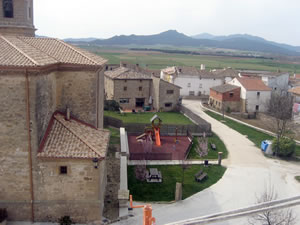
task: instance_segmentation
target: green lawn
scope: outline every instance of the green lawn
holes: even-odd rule
[[[110,146],[112,144],[120,144],[120,130],[116,128],[109,127],[105,128],[107,129],[111,132],[110,137],[110,144],[109,142]]]
[[[126,113],[123,115],[117,112],[109,111],[104,111],[104,116],[108,116],[116,118],[121,120],[125,123],[141,123],[150,124],[150,119],[156,114],[151,112],[139,113],[134,114],[132,113]],[[188,125],[193,124],[191,120],[190,120],[182,114],[177,112],[157,112],[159,113],[155,113],[161,118],[163,124],[186,125]]]
[[[131,195],[133,195],[133,200],[142,201],[171,201],[175,199],[175,190],[176,182],[182,182],[183,172],[182,168],[179,164],[175,166],[150,166],[147,168],[157,168],[162,173],[163,181],[162,183],[147,183],[146,181],[142,182],[135,179],[134,166],[128,166],[128,185]],[[212,185],[218,181],[223,175],[226,169],[221,166],[216,166],[203,167],[203,165],[191,165],[184,173],[183,198],[186,198]],[[194,176],[201,168],[209,175],[206,179],[199,183],[194,180]]]
[[[224,118],[222,116],[210,111],[205,111],[205,113],[214,118],[220,121],[225,121],[224,124],[244,135],[247,135],[249,140],[251,140],[256,146],[260,148],[262,140],[273,140],[274,138],[273,136],[266,134],[248,126],[244,125],[230,119],[226,118],[222,119]],[[298,144],[296,147],[295,154],[296,156],[300,157],[300,147]]]
[[[221,139],[214,133],[213,134],[211,137],[208,137],[208,146],[209,148],[208,155],[204,157],[200,157],[198,153],[197,153],[195,149],[198,144],[198,142],[196,138],[194,138],[192,147],[189,153],[188,158],[189,159],[218,159],[218,152],[223,152],[222,159],[227,158],[228,154],[226,147]],[[212,150],[210,144],[210,143],[214,143],[216,146],[217,150]]]
[[[295,178],[299,183],[300,181],[300,176],[295,176]]]

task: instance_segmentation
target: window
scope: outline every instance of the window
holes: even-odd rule
[[[3,0],[3,9],[4,17],[9,18],[13,18],[13,1],[11,0]]]
[[[189,83],[188,82],[187,87],[191,87],[191,83]]]
[[[256,108],[255,108],[257,112],[259,109],[259,105],[256,105]]]
[[[199,84],[199,88],[202,88],[202,84]]]
[[[194,96],[195,95],[194,91],[189,91],[189,96]]]
[[[125,103],[129,103],[129,98],[120,98],[119,102],[123,104]]]
[[[257,92],[257,97],[261,96],[260,95],[260,92]]]
[[[60,166],[60,171],[59,169],[60,174],[67,174],[68,170],[67,166]]]
[[[232,93],[231,91],[229,94],[229,97],[233,97],[234,95],[233,91]]]
[[[172,103],[165,103],[165,107],[172,107]]]
[[[140,84],[142,81],[143,80],[140,80]]]
[[[142,91],[142,87],[140,85],[139,90],[140,91]]]
[[[200,95],[202,94],[200,90],[198,93],[198,96],[202,96]]]
[[[127,86],[124,86],[123,90],[126,91],[127,91]]]
[[[127,81],[128,80],[124,80],[125,84]]]
[[[165,93],[169,94],[173,94],[174,92],[174,90],[167,90],[167,92]]]

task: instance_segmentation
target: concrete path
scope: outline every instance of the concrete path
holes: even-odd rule
[[[212,124],[212,129],[222,140],[225,144],[229,152],[228,160],[224,160],[222,164],[228,167],[222,179],[214,185],[180,202],[169,204],[152,204],[153,210],[153,215],[156,219],[156,224],[164,224],[181,220],[230,210],[255,204],[257,196],[261,195],[268,188],[273,187],[277,193],[279,198],[292,197],[300,194],[300,184],[293,177],[300,174],[300,164],[271,159],[266,158],[258,148],[244,136],[205,114],[202,110],[199,101],[184,100],[182,104]],[[134,209],[133,212],[134,217],[121,221],[115,224],[142,224],[142,209]],[[230,224],[247,224],[247,218],[218,223],[223,225]],[[300,206],[292,208],[298,217],[297,224],[300,224]],[[143,203],[134,203],[138,205]]]

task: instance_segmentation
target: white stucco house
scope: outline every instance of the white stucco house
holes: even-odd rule
[[[245,78],[235,78],[231,81],[227,83],[241,87],[240,97],[241,99],[241,108],[242,112],[252,113],[255,112],[266,112],[268,109],[267,105],[271,97],[271,93],[272,89],[264,84],[264,83],[261,79],[257,78],[247,78],[243,77]]]
[[[288,91],[289,85],[289,73],[285,72],[279,72],[259,71],[240,71],[240,77],[246,77],[259,78],[263,81],[265,85],[269,87],[274,91]]]
[[[223,84],[229,81],[238,76],[238,72],[231,69],[217,70],[212,71],[200,70],[194,67],[178,66],[174,66],[172,67],[168,67],[161,70],[160,78],[165,80],[178,86],[181,87],[180,92],[180,96],[198,96],[205,95],[209,96],[210,92],[210,88]]]

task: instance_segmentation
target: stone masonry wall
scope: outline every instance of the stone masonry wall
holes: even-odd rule
[[[105,161],[100,161],[97,169],[94,168],[94,164],[91,159],[38,159],[37,167],[38,175],[35,184],[36,188],[35,192],[36,210],[36,221],[57,221],[61,216],[69,215],[75,222],[80,223],[91,221],[100,220],[102,216],[103,204],[103,193],[105,189],[102,183],[106,184],[106,179]],[[60,174],[60,166],[67,166],[67,174]]]
[[[97,92],[97,73],[93,71],[72,71],[68,72],[57,72],[56,78],[57,80],[56,90],[57,96],[56,103],[57,101],[57,109],[62,112],[65,112],[67,106],[70,107],[71,113],[74,117],[96,126],[96,122],[97,118],[96,114],[97,102],[96,98]]]
[[[26,106],[25,75],[21,73],[11,73],[0,71],[0,97],[1,101],[0,114],[0,191],[0,208],[7,208],[9,217],[8,219],[13,218],[19,220],[30,220],[30,184],[29,177],[28,154],[28,138]]]
[[[112,79],[108,78],[105,75],[104,77],[105,87],[105,91],[106,99],[109,100],[113,100],[114,94],[114,81]]]
[[[180,92],[180,88],[170,83],[163,80],[160,80],[159,87],[159,104],[161,109],[163,109],[163,111],[170,111],[175,110],[179,101]],[[171,106],[169,107],[168,108],[165,104],[167,103],[171,103]],[[168,94],[167,91],[173,91],[173,93],[172,94]]]

